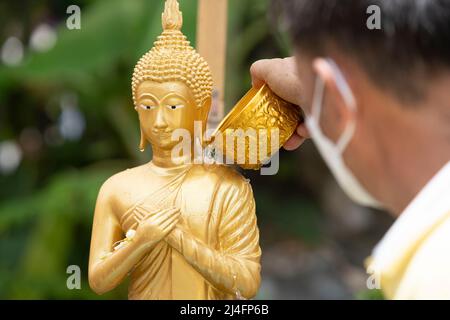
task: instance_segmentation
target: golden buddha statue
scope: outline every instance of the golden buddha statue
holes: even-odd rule
[[[182,17],[177,0],[167,0],[162,18],[163,32],[158,38],[152,49],[139,60],[133,74],[132,89],[135,108],[139,116],[141,132],[140,150],[145,149],[147,143],[151,144],[153,155],[152,161],[144,165],[118,173],[106,181],[99,192],[94,217],[89,266],[89,282],[92,289],[99,294],[112,290],[130,275],[129,299],[220,299],[251,298],[255,296],[260,286],[260,261],[259,232],[257,227],[253,194],[249,182],[231,168],[223,165],[192,164],[193,152],[187,152],[174,156],[173,149],[178,142],[172,140],[172,133],[178,129],[185,129],[194,136],[194,121],[201,121],[205,130],[211,102],[212,79],[208,64],[191,46],[181,31]]]

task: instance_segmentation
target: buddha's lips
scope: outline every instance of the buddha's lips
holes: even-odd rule
[[[155,131],[154,129],[153,133],[157,136],[162,137],[171,137],[172,135],[172,131]]]

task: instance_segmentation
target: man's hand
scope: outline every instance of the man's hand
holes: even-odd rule
[[[298,76],[296,63],[294,57],[282,59],[260,60],[253,64],[250,70],[253,87],[259,88],[266,83],[272,91],[280,97],[298,107],[300,105],[301,85],[300,80]],[[309,136],[308,132],[304,123],[300,123],[296,131],[284,146],[285,149],[290,151],[299,148],[301,145]]]
[[[136,237],[137,241],[143,244],[144,246],[149,247],[157,243],[167,236],[174,228],[178,222],[180,218],[181,214],[179,209],[175,208],[171,208],[158,211],[154,213],[149,213],[144,206],[139,206],[135,208],[147,217],[143,220],[142,220],[138,227],[136,231]]]

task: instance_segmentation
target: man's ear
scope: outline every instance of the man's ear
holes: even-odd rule
[[[321,116],[321,128],[335,143],[344,132],[346,125],[352,121],[356,121],[356,103],[352,92],[346,80],[339,69],[332,60],[320,58],[316,58],[313,63],[314,72],[324,81],[324,95]]]

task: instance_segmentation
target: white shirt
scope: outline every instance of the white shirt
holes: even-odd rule
[[[372,257],[374,265],[382,270],[392,262],[407,249],[409,248],[411,242],[420,237],[434,226],[441,219],[450,212],[450,162],[448,162],[430,181],[419,193],[403,212],[373,251]]]
[[[368,264],[368,273],[376,276],[386,297],[390,299],[450,299],[450,161],[435,175],[408,206],[387,233],[379,244],[375,248]]]

